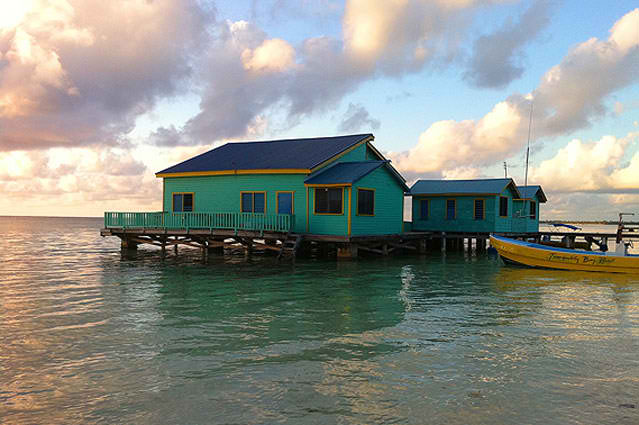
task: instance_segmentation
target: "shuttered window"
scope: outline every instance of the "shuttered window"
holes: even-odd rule
[[[530,206],[530,218],[534,220],[536,219],[536,211],[537,213],[536,203],[535,201],[531,201]]]
[[[315,201],[314,212],[317,214],[343,214],[343,188],[315,188]]]
[[[368,189],[358,189],[357,194],[357,215],[374,216],[374,199],[375,191]]]
[[[244,213],[264,213],[266,205],[266,192],[241,192],[241,211]]]
[[[449,199],[447,200],[446,201],[446,220],[454,220],[456,217],[456,200],[454,199]]]
[[[429,215],[429,200],[425,199],[421,200],[420,201],[420,220],[424,220],[428,219]]]
[[[483,220],[485,217],[485,203],[483,199],[475,199],[474,202],[474,219],[477,220]]]
[[[502,217],[508,217],[508,198],[506,197],[500,197],[499,208],[499,215]]]
[[[172,201],[173,205],[173,212],[192,212],[194,207],[194,193],[173,193],[173,197]]]

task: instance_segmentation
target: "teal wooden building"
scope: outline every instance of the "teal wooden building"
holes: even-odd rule
[[[424,231],[458,233],[520,233],[537,232],[539,223],[539,203],[546,202],[546,198],[540,186],[517,187],[512,178],[498,179],[454,180],[418,180],[411,188],[409,193],[412,197],[412,231]]]
[[[540,204],[547,202],[547,198],[541,186],[537,185],[530,186],[518,186],[521,197],[513,200],[514,216],[513,227],[512,231],[515,233],[537,233],[539,230],[539,220]]]
[[[149,216],[147,220],[154,221],[159,227],[174,227],[247,230],[342,236],[397,234],[402,233],[404,192],[409,191],[404,179],[372,144],[374,138],[372,133],[346,136],[252,142],[229,143],[158,172],[156,176],[163,179],[163,199],[161,216]]]

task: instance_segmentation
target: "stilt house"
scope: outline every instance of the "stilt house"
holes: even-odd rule
[[[417,231],[428,231],[458,233],[519,233],[534,232],[538,231],[539,215],[539,203],[547,201],[540,186],[528,186],[524,194],[511,178],[499,179],[453,180],[419,180],[412,187],[409,193],[412,197],[412,230]],[[527,212],[523,211],[525,205]]]
[[[229,143],[158,172],[156,176],[163,179],[162,226],[173,222],[184,227],[185,220],[192,220],[192,227],[214,228],[228,225],[250,230],[285,231],[308,234],[349,236],[362,235],[398,234],[402,232],[404,194],[408,189],[403,178],[371,143],[374,138],[372,133],[346,136],[252,142]]]

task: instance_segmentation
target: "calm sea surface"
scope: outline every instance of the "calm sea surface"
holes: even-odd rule
[[[90,423],[161,424],[572,424],[639,424],[639,276],[544,271],[507,267],[494,257],[456,253],[347,261],[310,260],[279,264],[271,257],[215,257],[203,265],[197,252],[186,250],[161,262],[158,251],[142,248],[134,258],[121,258],[118,238],[100,238],[101,219],[18,218],[0,217],[0,424]]]

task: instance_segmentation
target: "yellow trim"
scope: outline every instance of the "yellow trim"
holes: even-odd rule
[[[508,200],[508,196],[499,196],[499,207],[498,205],[499,211],[499,217],[504,218],[508,218],[508,201],[507,202],[507,210],[506,215],[501,215],[501,198],[506,198],[504,199]]]
[[[361,146],[361,145],[369,142],[370,141],[374,140],[374,136],[370,136],[365,139],[361,141],[342,152],[323,162],[311,169],[310,171],[313,172],[331,163]]]
[[[494,196],[501,195],[498,193],[444,193],[440,194],[416,194],[411,196],[415,198],[434,197],[471,197],[490,196]]]
[[[446,199],[445,212],[445,220],[450,220],[452,220],[448,218],[447,212],[448,214],[448,201],[451,200],[454,202],[454,216],[452,219],[453,220],[456,220],[457,218],[457,206],[456,199],[452,198],[453,199],[449,198],[450,199]]]
[[[179,194],[185,195],[186,194],[191,194],[192,196],[192,210],[190,211],[184,211],[184,196],[182,199],[182,211],[177,211],[180,212],[194,212],[195,210],[195,196],[194,192],[172,192],[171,201],[171,211],[174,212],[174,203],[173,201],[174,195]]]
[[[375,216],[375,190],[377,189],[371,188],[358,187],[357,190],[357,200],[356,215],[358,216],[362,216],[371,217]],[[373,193],[373,214],[360,214],[359,211],[359,190],[363,190],[372,191]]]
[[[338,187],[349,187],[353,185],[349,183],[338,183],[336,184],[305,184],[306,187],[311,187],[315,188],[320,187],[324,188],[327,187],[331,188]]]
[[[162,212],[166,212],[168,210],[165,210],[165,198],[166,186],[166,182],[167,181],[163,180],[162,189],[163,189],[162,204]]]
[[[294,213],[294,203],[295,191],[276,191],[276,211],[275,209],[276,214],[278,214],[279,208],[279,202],[278,195],[281,193],[290,193],[291,195],[291,215],[295,214]]]
[[[230,175],[264,174],[311,174],[311,169],[251,169],[249,170],[233,170],[211,171],[186,172],[168,173],[156,173],[156,178],[183,177],[209,176]]]
[[[314,189],[313,198],[313,209],[314,215],[334,215],[332,216],[344,215],[344,187],[341,187],[342,196],[341,209],[340,213],[317,213],[316,210],[316,192],[319,187],[315,187]],[[325,187],[327,186],[322,186]]]
[[[263,214],[266,214],[267,210],[267,192],[265,191],[241,191],[240,194],[240,212],[244,214],[244,211],[242,211],[242,195],[245,193],[249,193],[253,194],[258,193],[263,193],[264,195],[264,210]],[[252,197],[252,209],[251,213],[256,214],[255,209],[254,194]]]
[[[310,215],[309,209],[310,197],[310,190],[307,186],[306,189],[306,201],[307,199],[306,206],[306,221],[307,219],[306,226],[306,232],[309,233],[310,225],[310,219],[309,221]]]
[[[351,229],[352,211],[351,205],[352,193],[352,187],[348,187],[348,214],[347,229],[347,233],[350,237],[351,233]]]
[[[485,199],[475,198],[473,204],[473,216],[474,220],[485,220],[485,208],[486,202],[485,204]],[[475,204],[476,201],[481,201],[482,203],[482,215],[481,217],[477,217],[476,215],[476,211]]]

